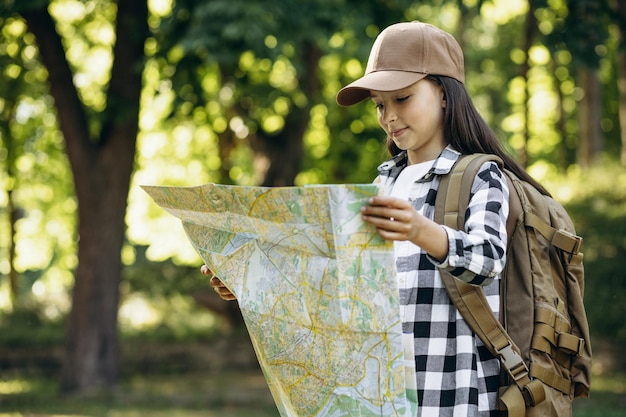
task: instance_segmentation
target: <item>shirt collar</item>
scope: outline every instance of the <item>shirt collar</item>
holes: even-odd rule
[[[430,180],[433,175],[444,175],[450,172],[454,164],[461,154],[449,145],[447,145],[435,160],[429,172],[424,176],[423,181]],[[378,170],[381,177],[387,177],[396,178],[399,174],[408,164],[408,156],[406,151],[402,151],[391,159],[379,165]]]

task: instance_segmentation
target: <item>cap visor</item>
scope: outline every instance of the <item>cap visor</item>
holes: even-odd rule
[[[371,90],[380,91],[393,91],[408,87],[424,78],[428,74],[403,71],[392,71],[386,70],[384,71],[372,72],[346,86],[339,91],[336,98],[338,104],[345,106],[350,106],[368,98]]]

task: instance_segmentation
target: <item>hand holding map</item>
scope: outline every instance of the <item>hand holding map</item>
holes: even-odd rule
[[[199,187],[143,187],[156,203],[181,220],[190,242],[208,266],[236,296],[260,364],[282,417],[344,416],[357,417],[391,416],[408,417],[416,414],[416,396],[413,357],[405,358],[392,244],[381,239],[372,228],[361,221],[360,209],[378,190],[375,185],[345,185],[267,188],[207,184]]]

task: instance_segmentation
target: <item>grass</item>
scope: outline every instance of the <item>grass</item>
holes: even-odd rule
[[[56,380],[39,376],[22,377],[18,376],[4,377],[0,381],[0,417],[165,417],[280,417],[262,375],[256,371],[237,371],[222,375],[207,375],[195,373],[164,375],[137,375],[123,381],[113,393],[81,399],[62,397],[58,396]]]
[[[13,375],[0,375],[0,417],[219,417],[280,417],[263,377],[258,369],[232,371],[209,374],[188,372],[184,373],[131,376],[122,381],[117,390],[109,395],[78,399],[64,398],[57,395],[56,380],[49,377]],[[574,404],[574,417],[611,417],[626,416],[626,374],[594,376],[592,398],[576,400]]]
[[[574,400],[574,408],[573,417],[622,417],[626,416],[626,373],[612,373],[603,375],[594,375],[592,381],[592,390],[590,398]]]

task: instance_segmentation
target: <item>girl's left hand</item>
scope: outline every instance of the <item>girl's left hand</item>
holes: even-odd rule
[[[237,300],[235,296],[225,285],[219,278],[214,275],[207,265],[202,265],[201,269],[201,273],[206,276],[210,277],[210,285],[219,296],[224,300],[228,301],[232,301]]]

